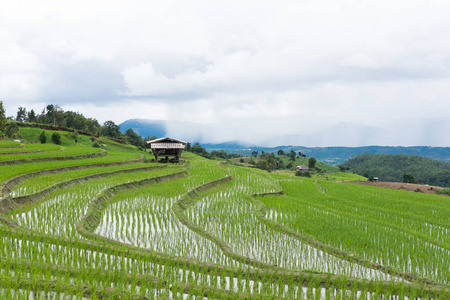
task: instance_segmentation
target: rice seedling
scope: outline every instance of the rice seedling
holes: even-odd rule
[[[107,175],[112,172],[123,170],[128,170],[142,168],[147,168],[152,166],[156,167],[156,164],[131,163],[133,164],[115,165],[108,165],[90,168],[64,171],[46,175],[34,176],[26,179],[20,182],[11,191],[11,197],[18,197],[33,194],[39,191],[59,183],[66,182],[70,180],[81,178],[98,174],[99,176],[103,174]]]
[[[0,148],[5,148],[20,147],[22,143],[14,141],[10,140],[0,140]]]
[[[57,151],[41,152],[34,153],[18,154],[4,155],[0,155],[0,162],[10,162],[16,160],[27,160],[38,159],[69,156],[81,155],[99,153],[103,150],[96,148],[79,147],[73,146],[67,146]]]
[[[89,203],[98,193],[107,188],[123,183],[145,178],[149,178],[167,174],[175,171],[177,168],[165,168],[163,169],[155,169],[151,171],[147,170],[123,174],[119,173],[104,177],[87,181],[77,185],[59,190],[44,198],[41,204],[27,211],[16,214],[13,219],[17,221],[19,225],[27,227],[31,230],[35,230],[54,235],[62,235],[70,237],[77,235],[75,225],[85,213]]]

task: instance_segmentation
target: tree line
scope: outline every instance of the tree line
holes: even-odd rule
[[[348,170],[354,173],[370,178],[377,177],[383,181],[415,183],[419,183],[446,187],[450,187],[450,163],[435,160],[425,157],[414,155],[409,155],[399,154],[395,155],[387,154],[374,154],[366,153],[351,158],[347,161],[339,166],[343,170]]]
[[[65,111],[57,105],[51,104],[44,107],[39,114],[33,109],[29,110],[24,107],[19,107],[15,116],[6,117],[6,113],[2,101],[0,101],[0,137],[21,138],[18,126],[28,126],[39,127],[44,129],[65,130],[92,136],[103,136],[111,138],[121,142],[126,142],[141,148],[146,148],[146,141],[157,138],[154,136],[143,138],[136,133],[131,128],[122,133],[120,130],[120,126],[109,120],[101,124],[94,118],[88,118],[79,112]]]

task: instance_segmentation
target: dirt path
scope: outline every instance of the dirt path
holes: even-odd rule
[[[437,186],[433,186],[418,184],[395,182],[365,181],[350,181],[349,183],[364,185],[368,185],[373,186],[393,189],[420,192],[435,194],[436,194],[436,189],[442,189],[442,187]]]

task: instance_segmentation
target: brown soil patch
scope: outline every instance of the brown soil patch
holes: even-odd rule
[[[433,186],[418,184],[396,182],[366,181],[350,181],[349,183],[364,185],[367,185],[379,187],[392,189],[403,190],[418,192],[422,192],[427,193],[436,194],[436,189],[442,189],[442,187],[437,186]]]

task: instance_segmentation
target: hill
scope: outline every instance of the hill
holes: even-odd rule
[[[365,153],[382,154],[394,154],[416,155],[446,162],[450,162],[450,147],[440,147],[418,146],[405,147],[395,146],[377,146],[355,147],[316,147],[290,146],[267,147],[247,146],[236,143],[231,144],[202,144],[208,151],[222,149],[230,153],[235,153],[243,155],[250,155],[254,151],[264,151],[269,153],[273,152],[275,153],[280,149],[287,153],[292,150],[306,154],[308,156],[313,156],[318,160],[333,165],[338,165],[343,163],[352,157]]]
[[[386,181],[399,182],[403,181],[405,174],[410,174],[420,183],[446,187],[450,187],[450,163],[438,161],[428,158],[415,155],[408,155],[400,154],[394,155],[384,154],[380,155],[368,153],[355,156],[339,166],[354,173],[368,177],[373,176],[377,177],[382,181]]]

